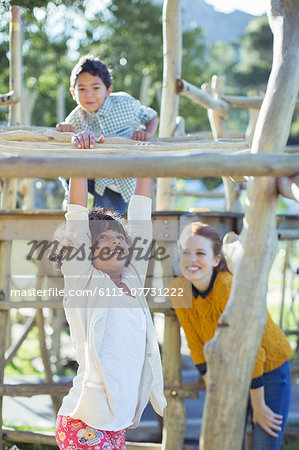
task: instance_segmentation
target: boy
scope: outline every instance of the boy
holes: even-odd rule
[[[90,140],[94,139],[93,133],[98,136],[103,135],[107,136],[112,135],[126,136],[138,141],[146,141],[153,136],[158,126],[158,120],[157,113],[151,108],[141,105],[139,101],[124,92],[112,94],[113,89],[110,74],[106,65],[97,58],[91,55],[82,56],[72,71],[70,79],[70,91],[78,106],[69,114],[64,122],[57,125],[57,130],[63,132],[76,132],[85,131],[89,132]],[[128,178],[120,179],[112,179],[102,178],[88,181],[88,189],[94,196],[94,206],[113,208],[123,215],[126,211],[129,200],[135,189],[135,179]],[[144,130],[138,129],[140,125],[144,125]]]

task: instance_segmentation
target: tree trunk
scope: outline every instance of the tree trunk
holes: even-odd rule
[[[181,78],[182,52],[181,21],[180,0],[164,0],[163,9],[163,81],[160,120],[159,137],[165,137],[172,136],[175,129],[179,106],[179,97],[176,92],[176,79]],[[156,210],[173,210],[176,190],[176,179],[157,179],[157,191]]]
[[[272,178],[260,178],[249,181],[244,224],[235,256],[235,271],[231,293],[227,307],[219,322],[219,327],[214,338],[204,347],[209,368],[207,386],[207,393],[200,446],[202,450],[220,449],[227,450],[240,450],[244,426],[246,405],[253,368],[266,321],[266,300],[268,277],[276,247],[275,236],[276,202],[277,197],[276,180]],[[274,60],[265,98],[262,106],[253,140],[252,152],[278,153],[283,152],[288,136],[299,87],[299,66],[298,53],[299,31],[299,5],[297,0],[272,0],[268,17],[274,36]]]

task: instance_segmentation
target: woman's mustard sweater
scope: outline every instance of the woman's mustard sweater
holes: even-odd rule
[[[170,293],[175,293],[171,297],[172,302],[181,325],[183,327],[193,360],[195,364],[201,364],[206,362],[203,350],[204,344],[212,338],[217,328],[219,318],[224,310],[230,294],[232,279],[231,273],[227,272],[218,272],[212,288],[203,299],[200,295],[195,299],[192,293],[192,286],[190,282],[181,275],[174,280],[170,287]],[[252,378],[256,378],[261,376],[265,373],[274,370],[291,357],[292,350],[288,341],[284,333],[273,321],[268,313],[267,321],[264,333],[259,350]],[[183,292],[183,296],[176,295]]]

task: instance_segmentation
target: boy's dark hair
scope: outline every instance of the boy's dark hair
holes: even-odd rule
[[[101,207],[94,207],[89,213],[89,226],[91,237],[91,246],[94,247],[100,234],[107,230],[115,231],[123,235],[129,245],[131,244],[130,239],[124,227],[125,221],[119,217],[118,213],[107,208]],[[71,249],[75,249],[73,239],[73,237],[66,235],[66,223],[57,228],[53,239],[59,243],[54,252],[49,253],[49,260],[54,263],[57,269],[61,268],[64,257]]]
[[[70,80],[70,86],[74,89],[78,77],[81,73],[86,72],[94,76],[98,76],[101,78],[107,89],[111,86],[112,83],[110,73],[106,65],[96,57],[92,55],[85,55],[80,58],[78,62],[73,69],[71,73]]]

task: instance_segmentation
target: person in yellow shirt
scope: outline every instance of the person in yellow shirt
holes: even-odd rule
[[[184,330],[194,363],[205,380],[206,378],[207,366],[204,354],[204,346],[214,335],[217,328],[218,320],[224,310],[230,294],[232,275],[229,270],[222,252],[222,244],[219,234],[210,226],[197,221],[185,227],[180,237],[180,266],[182,274],[174,280],[170,287],[171,299],[180,323]],[[289,361],[292,351],[288,341],[284,333],[272,320],[268,313],[267,322],[252,377],[250,392],[250,401],[252,409],[253,427],[253,450],[277,450],[281,448],[282,440],[290,403],[290,376]],[[183,297],[178,297],[177,292],[183,292]]]

